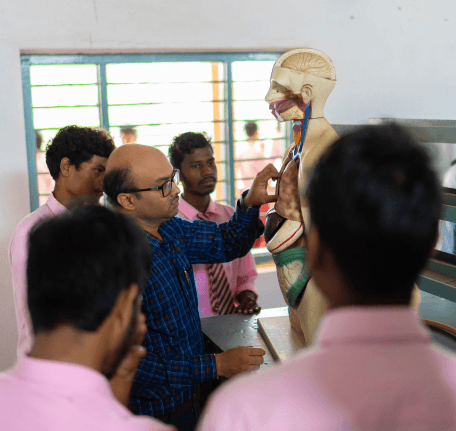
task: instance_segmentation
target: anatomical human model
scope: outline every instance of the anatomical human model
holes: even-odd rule
[[[330,304],[314,283],[306,263],[305,230],[309,223],[309,209],[303,193],[309,171],[323,153],[339,137],[324,116],[324,105],[336,82],[336,74],[334,66],[329,57],[319,50],[307,48],[298,48],[287,52],[280,56],[275,63],[270,80],[270,88],[265,98],[274,116],[281,122],[293,121],[294,143],[288,147],[283,159],[282,176],[277,186],[278,199],[273,210],[269,211],[266,220],[265,239],[276,264],[279,283],[284,298],[288,306],[291,326],[303,343],[310,345],[313,341],[315,331],[322,316],[330,308]],[[412,296],[412,306],[417,310],[420,303],[419,289],[415,286]]]

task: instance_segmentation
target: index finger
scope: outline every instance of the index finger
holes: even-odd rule
[[[250,355],[253,356],[263,356],[267,353],[261,348],[256,348],[250,347],[249,352]]]

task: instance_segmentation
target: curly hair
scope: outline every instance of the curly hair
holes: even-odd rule
[[[211,143],[211,139],[205,132],[199,133],[190,132],[186,132],[173,138],[173,140],[169,148],[168,155],[171,165],[176,169],[181,169],[181,165],[183,161],[186,154],[191,154],[194,149],[201,148],[210,147],[213,152],[213,149]]]
[[[107,158],[114,151],[115,146],[112,138],[106,130],[72,125],[60,129],[52,141],[46,146],[46,163],[53,179],[57,180],[59,176],[61,160],[66,157],[70,160],[70,163],[78,168],[81,163],[88,161],[95,155]]]

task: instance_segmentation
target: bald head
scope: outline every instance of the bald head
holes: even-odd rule
[[[122,146],[114,151],[110,156],[107,163],[106,170],[107,174],[111,170],[129,168],[134,172],[144,168],[154,171],[154,168],[164,163],[169,163],[165,155],[159,150],[155,148],[143,145],[135,144],[131,144]]]
[[[106,168],[106,173],[103,185],[103,189],[112,205],[118,205],[117,198],[118,194],[123,191],[151,187],[155,187],[158,183],[171,174],[173,170],[171,165],[164,154],[159,150],[155,148],[143,145],[135,144],[130,144],[122,146],[114,151],[109,157]],[[142,198],[138,193],[137,198]]]

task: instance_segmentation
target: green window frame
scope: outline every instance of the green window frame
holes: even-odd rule
[[[31,90],[32,92],[30,66],[35,65],[53,65],[96,64],[98,69],[99,105],[100,125],[108,131],[110,128],[108,111],[106,65],[120,63],[179,62],[224,62],[225,78],[225,128],[227,173],[228,203],[235,205],[235,171],[233,116],[233,84],[232,63],[242,61],[275,61],[282,53],[267,53],[255,52],[251,53],[152,54],[75,55],[22,55],[21,60],[25,127],[30,197],[30,204],[32,212],[39,207],[39,200],[36,161],[36,147]],[[419,277],[418,284],[420,289],[443,298],[456,302],[456,256],[438,251],[429,260],[427,267]],[[418,141],[424,143],[441,143],[456,144],[456,122],[439,120],[409,120],[393,119],[400,123],[405,124],[414,135]],[[444,189],[444,205],[442,219],[456,224],[456,190]],[[356,127],[356,125],[333,124],[335,131],[340,135]],[[257,261],[270,261],[270,254],[259,249],[255,256]],[[292,132],[291,126],[286,129],[286,141],[288,145],[291,141]],[[372,122],[381,122],[389,119],[376,119]]]
[[[233,105],[235,101],[233,95],[233,79],[232,66],[233,62],[252,61],[275,61],[282,53],[257,53],[224,53],[178,54],[119,54],[97,55],[21,55],[21,61],[25,123],[26,127],[26,140],[29,178],[30,204],[32,211],[39,207],[39,200],[35,150],[36,145],[33,116],[31,74],[30,67],[36,65],[78,65],[85,64],[96,65],[98,70],[99,106],[100,126],[110,131],[107,90],[108,86],[106,68],[107,64],[170,62],[212,62],[223,63],[225,74],[224,79],[225,87],[224,104],[225,102],[224,132],[226,143],[226,152],[225,157],[226,163],[227,203],[234,206],[236,200],[235,183],[235,164],[234,147],[235,143],[234,130]],[[287,127],[285,141],[290,142],[291,127]]]

